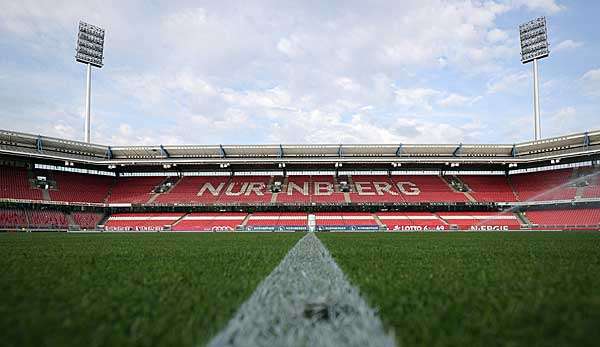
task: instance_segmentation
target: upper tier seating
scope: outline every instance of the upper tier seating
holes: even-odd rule
[[[247,216],[247,213],[223,212],[221,213],[191,213],[185,216],[179,221],[173,225],[172,230],[175,231],[232,231],[241,224]]]
[[[160,195],[155,199],[155,203],[172,204],[176,203],[187,204],[193,203],[198,204],[212,204],[216,202],[219,196],[226,188],[229,177],[225,176],[185,176],[168,192]]]
[[[495,202],[499,201],[504,202],[511,202],[518,201],[512,190],[505,176],[489,175],[465,175],[459,177],[461,181],[467,185],[471,190],[470,195],[480,202]]]
[[[562,170],[547,171],[514,175],[510,175],[510,180],[520,201],[539,201],[562,200],[574,199],[577,188],[567,185],[571,180],[573,173],[573,169],[564,169]]]
[[[600,198],[600,170],[599,172],[597,168],[596,170],[588,172],[588,176],[589,175],[587,180],[589,184],[589,186],[585,188],[583,193],[582,196],[584,198]]]
[[[278,203],[283,204],[312,204],[377,203],[469,202],[467,194],[453,190],[442,177],[433,175],[356,175],[348,177],[349,192],[345,193],[339,191],[337,179],[332,175],[274,177],[268,176],[186,176],[177,181],[176,177],[113,177],[65,172],[49,171],[46,175],[52,182],[48,191],[51,200],[86,203],[128,203],[181,204],[239,204],[246,205]],[[457,178],[470,189],[468,194],[478,202],[506,202],[536,200],[557,200],[574,199],[577,192],[583,198],[600,198],[600,178],[592,175],[588,181],[589,185],[578,188],[570,183],[575,174],[573,169],[560,170],[513,175],[509,176],[464,175]],[[30,185],[27,169],[22,168],[0,167],[0,198],[43,200],[43,191]],[[165,179],[175,181],[174,186],[165,193],[158,194],[153,192]],[[274,194],[269,189],[275,178],[282,183],[281,192]],[[584,171],[580,167],[578,175]]]
[[[311,202],[311,197],[314,191],[314,184],[310,176],[304,175],[300,175],[296,176],[287,176],[287,184],[282,185],[282,191],[277,194],[277,203],[286,203],[284,204],[300,203],[307,204]]]
[[[583,209],[560,209],[552,210],[530,211],[525,212],[525,215],[531,223],[539,225],[539,229],[591,229],[598,230],[600,227],[600,208],[585,208]]]
[[[464,193],[453,191],[445,181],[440,176],[434,175],[422,175],[400,176],[392,175],[391,179],[402,194],[402,197],[408,202],[466,202],[468,200]]]
[[[235,203],[249,204],[258,203],[271,203],[272,193],[268,190],[268,185],[271,179],[271,176],[233,176],[229,181],[219,196],[218,203],[230,204]]]
[[[23,168],[0,166],[0,198],[22,199],[33,200],[42,200],[42,193],[41,189],[33,188],[29,181],[27,169]]]
[[[53,201],[82,202],[93,203],[104,203],[110,188],[114,181],[113,177],[106,176],[82,174],[66,172],[53,172],[49,173],[56,183],[56,188],[49,191],[50,196]]]
[[[154,188],[158,186],[166,177],[122,177],[117,180],[107,200],[108,203],[145,203],[149,200],[153,193]]]
[[[166,226],[170,226],[178,220],[185,214],[182,213],[118,213],[110,216],[105,224],[105,230],[155,231],[164,230]]]
[[[352,192],[349,193],[351,201],[354,203],[386,203],[405,202],[403,195],[395,184],[388,176],[382,175],[353,175],[352,180],[354,188]]]

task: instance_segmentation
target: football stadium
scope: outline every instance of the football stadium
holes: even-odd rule
[[[105,29],[80,21],[76,61],[87,65],[85,139],[8,129],[0,130],[0,267],[2,343],[6,346],[408,346],[532,345],[593,346],[600,340],[600,130],[594,128],[547,137],[541,136],[537,62],[549,55],[545,17],[521,25],[522,62],[534,65],[534,100],[533,139],[492,143],[475,142],[421,143],[362,143],[238,143],[235,137],[222,139],[221,143],[206,144],[200,133],[197,144],[123,143],[112,138],[91,137],[91,70],[102,68]]]

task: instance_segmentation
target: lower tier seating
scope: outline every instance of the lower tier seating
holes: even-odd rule
[[[274,231],[278,230],[282,231],[287,230],[303,231],[307,230],[308,216],[306,213],[295,213],[291,212],[283,213],[278,213],[255,213],[249,216],[246,226],[246,230],[257,231]]]
[[[181,213],[118,213],[110,216],[105,224],[105,230],[110,231],[159,231],[168,229],[185,214]]]
[[[551,210],[529,211],[525,212],[525,216],[529,219],[530,222],[538,226],[539,229],[591,229],[596,230],[600,229],[600,208],[584,208],[580,209],[563,209]]]
[[[75,223],[82,229],[95,229],[102,219],[103,215],[102,213],[86,212],[72,212],[71,215]]]
[[[172,231],[233,231],[242,223],[247,216],[247,213],[231,213],[225,212],[223,213],[191,213],[185,216],[179,221],[172,226]]]

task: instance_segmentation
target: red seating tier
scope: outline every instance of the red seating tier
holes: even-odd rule
[[[114,177],[104,176],[83,174],[64,172],[51,172],[50,174],[56,183],[56,189],[52,189],[48,192],[53,201],[81,202],[96,203],[103,203],[107,196],[110,187],[114,181]]]
[[[529,221],[538,225],[542,229],[567,229],[580,227],[582,229],[594,229],[596,230],[600,228],[600,208],[585,208],[583,209],[561,209],[555,210],[527,211],[525,214]]]
[[[152,195],[154,188],[158,186],[166,177],[122,177],[116,180],[116,183],[112,189],[107,200],[108,203],[146,203]]]
[[[562,200],[573,199],[575,196],[576,188],[569,186],[568,183],[571,179],[573,174],[573,169],[565,169],[561,170],[547,171],[514,175],[510,176],[510,180],[520,201],[533,201]]]
[[[0,166],[0,198],[22,199],[33,200],[42,200],[42,194],[41,189],[33,188],[29,180],[27,170],[24,168],[19,168]]]

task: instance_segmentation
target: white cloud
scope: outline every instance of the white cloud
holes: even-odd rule
[[[399,89],[395,91],[396,97],[396,102],[402,106],[406,106],[411,108],[416,107],[420,107],[428,110],[432,109],[431,103],[431,99],[435,96],[439,95],[441,93],[437,90],[426,88],[415,88],[413,89]]]
[[[481,99],[481,97],[470,97],[454,93],[451,93],[437,102],[439,106],[446,107],[459,107],[469,105],[471,105]]]
[[[428,0],[399,2],[390,7],[358,2],[308,3],[269,2],[249,0],[237,5],[219,2],[205,2],[201,5],[175,2],[150,6],[139,0],[116,2],[58,0],[50,2],[23,0],[4,3],[0,16],[0,31],[3,41],[29,42],[25,52],[5,58],[0,63],[1,82],[28,98],[15,106],[4,101],[17,99],[10,93],[0,89],[0,100],[5,108],[12,105],[25,120],[19,126],[26,128],[39,123],[39,128],[77,138],[81,132],[80,119],[82,74],[73,67],[72,51],[76,24],[83,12],[89,16],[84,19],[107,28],[106,66],[94,79],[93,114],[98,114],[95,137],[119,144],[127,143],[236,142],[385,142],[455,142],[473,137],[495,113],[486,111],[472,130],[464,123],[479,105],[480,97],[469,91],[487,89],[485,97],[523,85],[528,81],[528,73],[502,74],[519,58],[514,28],[500,25],[499,17],[522,9],[554,14],[562,8],[556,1],[513,1],[509,0],[463,1]],[[43,66],[18,70],[23,55],[45,62]],[[60,114],[62,121],[33,118],[44,113]],[[481,77],[490,74],[501,76],[482,87]],[[36,104],[36,113],[21,106]],[[35,44],[41,44],[45,50],[30,49]],[[22,75],[27,82],[16,88]],[[456,76],[461,76],[461,84],[455,83]],[[0,122],[11,125],[5,116]]]
[[[583,42],[578,41],[574,41],[569,39],[570,40],[566,40],[562,41],[554,47],[553,51],[556,52],[562,51],[575,49],[580,47],[583,46]]]
[[[508,34],[504,31],[497,28],[494,28],[487,33],[487,39],[489,42],[496,43],[504,41],[508,39]]]
[[[585,94],[589,96],[600,97],[600,69],[593,69],[588,71],[582,76],[581,81],[583,82],[583,86]]]
[[[513,91],[522,87],[526,84],[530,77],[529,73],[523,72],[517,72],[503,75],[496,79],[491,80],[487,84],[487,94],[493,94],[503,92],[509,90]]]
[[[565,7],[554,0],[513,0],[512,3],[516,6],[523,6],[533,11],[541,11],[550,14],[556,13],[564,9]]]
[[[577,112],[575,107],[569,106],[570,107],[565,107],[558,110],[552,117],[555,122],[564,122],[573,120],[576,116]]]

